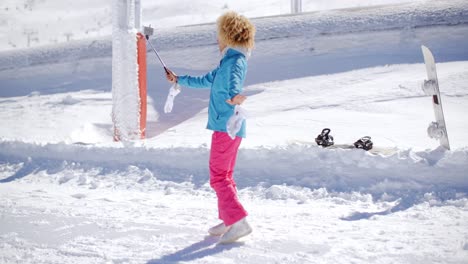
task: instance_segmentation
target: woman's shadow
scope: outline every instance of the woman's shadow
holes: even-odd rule
[[[226,245],[217,244],[220,237],[206,236],[203,240],[193,244],[183,249],[171,254],[162,256],[161,258],[148,261],[147,264],[156,264],[171,263],[175,263],[183,261],[190,261],[203,258],[203,257],[213,255],[239,247],[243,245],[243,242],[238,242]]]

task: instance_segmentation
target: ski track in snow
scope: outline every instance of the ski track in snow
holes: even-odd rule
[[[466,111],[468,102],[467,1],[425,1],[389,6],[309,13],[304,15],[256,19],[258,34],[257,46],[249,65],[246,108],[249,112],[248,135],[241,146],[235,173],[240,199],[249,212],[254,232],[247,238],[230,245],[217,245],[218,238],[207,236],[206,229],[217,223],[216,198],[208,183],[209,132],[205,130],[207,93],[185,90],[176,98],[173,114],[159,116],[168,86],[157,63],[149,61],[148,140],[112,143],[110,75],[110,40],[105,38],[0,54],[0,189],[0,263],[466,263],[468,259],[468,152]],[[211,24],[159,31],[156,43],[166,61],[178,72],[196,74],[211,68],[216,62],[214,30]],[[433,118],[430,100],[419,88],[426,75],[419,48],[423,42],[435,52],[437,64],[449,135],[453,147],[451,152],[436,148],[437,142],[427,138],[425,128]],[[352,142],[366,133],[372,136],[376,147],[391,150],[378,154],[352,149],[323,149],[315,146],[314,138],[325,126],[331,126],[337,144]]]

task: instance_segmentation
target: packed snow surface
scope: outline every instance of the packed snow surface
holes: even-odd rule
[[[249,213],[248,220],[255,231],[249,236],[231,245],[216,245],[219,238],[208,236],[207,229],[218,223],[215,194],[209,186],[208,165],[211,132],[205,129],[209,91],[184,89],[175,99],[173,113],[164,114],[163,107],[170,84],[165,81],[163,72],[153,53],[148,53],[148,116],[147,139],[113,143],[110,38],[79,41],[39,48],[1,52],[0,58],[0,263],[468,263],[468,257],[468,96],[468,4],[464,1],[449,1],[378,1],[387,6],[325,11],[295,16],[280,16],[254,20],[258,31],[256,47],[250,60],[245,92],[248,98],[243,106],[248,113],[247,138],[242,141],[235,173],[240,199]],[[169,67],[179,74],[204,74],[219,62],[213,24],[173,29],[164,29],[153,40]],[[420,48],[423,43],[434,52],[451,148],[450,152],[438,147],[438,142],[427,137],[426,128],[434,119],[431,98],[423,94],[421,83],[427,78]],[[321,149],[313,140],[325,127],[331,128],[336,144],[350,144],[363,136],[372,136],[375,150],[371,152],[354,149]],[[165,2],[175,13],[183,15],[185,10]],[[58,10],[57,1],[41,1]],[[332,0],[329,5],[350,7]],[[77,1],[75,5],[86,5],[87,1]],[[144,12],[144,20],[151,21],[148,14]]]

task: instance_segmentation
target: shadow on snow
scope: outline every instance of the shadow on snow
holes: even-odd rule
[[[192,261],[197,259],[201,259],[207,256],[210,256],[242,246],[243,244],[242,242],[238,242],[226,245],[222,245],[216,244],[219,238],[211,236],[207,236],[202,240],[176,252],[166,255],[165,255],[158,259],[154,259],[147,262],[147,264],[154,264],[175,263],[184,261]]]

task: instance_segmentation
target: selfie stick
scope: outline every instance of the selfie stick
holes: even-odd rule
[[[150,45],[152,49],[156,55],[163,67],[166,73],[168,73],[168,70],[165,64],[159,55],[159,54],[152,44],[149,40],[149,36],[153,35],[154,29],[150,26],[144,26],[144,34],[147,41]]]

